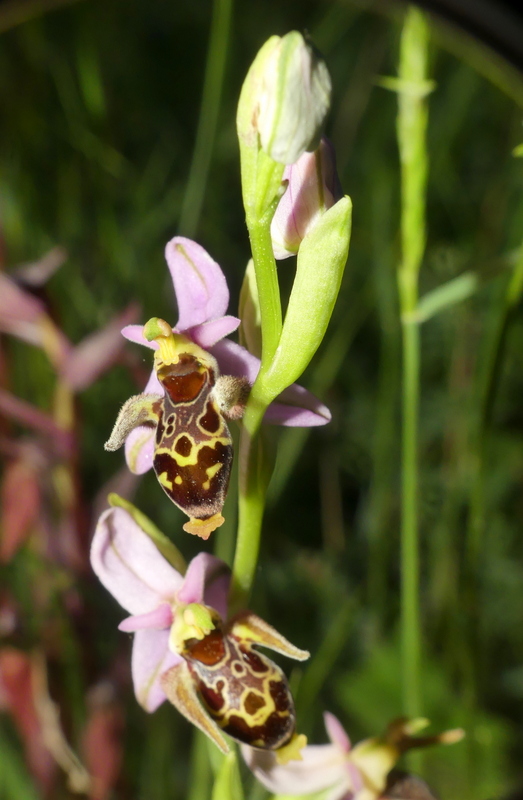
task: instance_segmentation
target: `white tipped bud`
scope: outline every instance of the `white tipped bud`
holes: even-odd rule
[[[261,147],[274,161],[285,164],[294,164],[305,151],[314,151],[320,140],[324,122],[330,104],[331,82],[325,62],[299,32],[293,31],[282,37],[271,37],[261,49],[252,65],[243,88],[238,117],[238,133],[251,146],[253,129],[257,131]]]

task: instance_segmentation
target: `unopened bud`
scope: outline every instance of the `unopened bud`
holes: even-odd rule
[[[306,150],[314,150],[319,143],[325,118],[330,105],[331,81],[325,62],[299,32],[293,31],[283,37],[271,37],[260,50],[248,74],[242,90],[238,112],[238,134],[245,143],[253,146],[254,134],[258,134],[261,147],[274,161],[285,164],[293,164]]]
[[[324,212],[335,204],[343,196],[336,170],[335,152],[331,142],[324,137],[319,146],[313,153],[304,152],[295,164],[286,166],[283,176],[288,185],[278,205],[271,224],[271,235],[275,259],[284,259],[297,253],[303,238],[316,224]]]

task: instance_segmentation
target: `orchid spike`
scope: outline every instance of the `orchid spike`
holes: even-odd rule
[[[225,564],[211,555],[201,553],[190,562],[184,576],[162,557],[153,540],[137,522],[138,516],[120,506],[111,508],[100,517],[92,543],[91,562],[95,572],[105,587],[131,615],[120,624],[120,630],[133,633],[132,674],[136,697],[145,710],[152,712],[167,699],[193,724],[207,734],[221,750],[229,751],[223,733],[258,748],[278,750],[279,760],[299,757],[296,750],[305,745],[305,738],[296,736],[294,703],[285,676],[278,666],[256,650],[257,646],[267,647],[297,660],[308,659],[309,653],[295,647],[273,628],[250,611],[243,611],[227,622],[226,600],[230,574]]]
[[[281,766],[273,753],[258,751],[245,745],[241,747],[243,758],[258,780],[271,792],[288,796],[299,796],[326,791],[328,800],[373,800],[390,796],[388,791],[398,776],[391,772],[400,756],[409,749],[440,743],[448,744],[459,741],[465,735],[461,729],[447,731],[437,735],[421,737],[417,735],[420,729],[428,724],[427,720],[413,720],[399,719],[392,722],[383,737],[366,739],[352,747],[348,736],[337,718],[326,711],[324,718],[331,744],[306,746],[302,751],[300,760]]]

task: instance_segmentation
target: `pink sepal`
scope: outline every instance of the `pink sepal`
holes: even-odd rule
[[[351,748],[351,743],[349,737],[341,723],[333,713],[326,711],[323,715],[325,727],[331,743],[337,745],[343,752],[348,753]]]
[[[209,321],[180,332],[187,336],[198,345],[204,349],[208,349],[219,341],[233,332],[239,327],[241,320],[235,316],[226,315],[218,319]]]
[[[167,699],[160,685],[160,677],[169,669],[182,661],[181,657],[171,652],[168,647],[169,629],[165,630],[144,629],[137,631],[134,635],[132,658],[132,675],[136,698],[142,707],[148,712],[152,712]]]
[[[333,788],[332,798],[342,798],[351,787],[345,768],[345,758],[336,745],[315,745],[307,746],[301,751],[302,761],[293,760],[282,766],[278,765],[274,752],[260,750],[241,745],[241,752],[247,764],[256,777],[270,792],[280,795],[306,795]]]
[[[153,610],[163,603],[172,599],[183,580],[181,575],[166,561],[150,538],[138,525],[126,510],[117,507],[109,509],[102,514],[96,528],[91,547],[91,562],[93,569],[104,586],[111,593],[124,609],[133,614],[143,614]]]
[[[225,277],[220,267],[201,245],[184,237],[175,237],[166,245],[165,256],[173,281],[178,307],[179,317],[176,329],[183,331],[205,322],[225,316],[229,301],[229,293]]]
[[[230,574],[221,560],[210,554],[202,552],[195,557],[189,564],[183,583],[177,593],[177,599],[181,604],[198,603],[205,603],[215,608],[224,619],[226,615],[227,592]]]

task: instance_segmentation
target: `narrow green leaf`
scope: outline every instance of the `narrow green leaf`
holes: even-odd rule
[[[36,789],[21,756],[12,744],[2,728],[0,728],[0,797],[3,800],[38,800],[39,794]]]
[[[352,204],[349,197],[344,197],[324,214],[317,224],[303,239],[298,253],[297,270],[279,343],[273,362],[263,382],[264,390],[271,399],[296,380],[305,370],[325,335],[337,297],[348,255],[351,227]]]
[[[224,759],[215,780],[212,795],[212,800],[244,800],[244,796],[240,776],[236,753],[232,750]]]
[[[440,312],[468,298],[477,290],[478,282],[476,274],[472,272],[466,272],[454,279],[440,286],[424,295],[419,301],[415,311],[411,318],[413,320],[421,323],[429,319]]]

